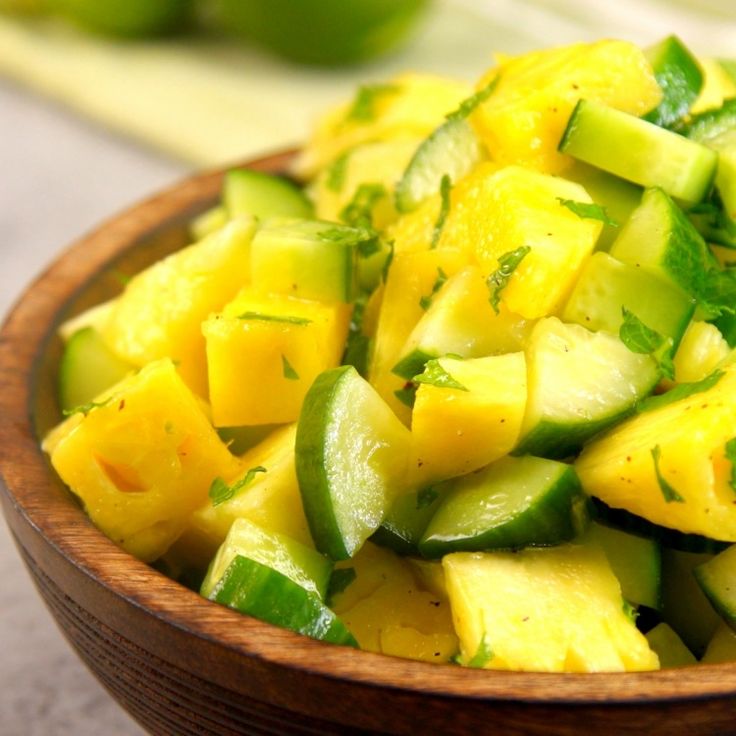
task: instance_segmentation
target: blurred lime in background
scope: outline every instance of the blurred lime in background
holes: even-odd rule
[[[216,13],[222,26],[235,34],[244,36],[277,53],[296,62],[328,66],[361,62],[376,57],[398,46],[406,37],[423,9],[429,4],[428,0],[216,0]]]
[[[88,29],[102,34],[123,37],[142,37],[162,35],[178,30],[187,24],[194,4],[193,0],[46,0],[47,7]],[[9,0],[18,3],[24,2],[29,3],[35,0]]]

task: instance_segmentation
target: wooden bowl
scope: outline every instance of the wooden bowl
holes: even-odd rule
[[[320,643],[241,615],[203,599],[120,550],[95,529],[51,469],[39,446],[39,437],[60,418],[55,398],[55,375],[61,347],[55,331],[60,321],[120,289],[114,271],[138,268],[185,242],[187,220],[212,204],[220,191],[221,172],[194,177],[114,218],[69,248],[28,288],[0,332],[0,469],[6,487],[1,495],[6,518],[22,556],[42,596],[68,640],[113,696],[148,730],[163,734],[343,734],[351,732],[406,734],[634,734],[736,734],[736,663],[647,673],[573,675],[495,672],[413,662]],[[274,172],[284,171],[292,155],[286,153],[252,163],[252,168]]]

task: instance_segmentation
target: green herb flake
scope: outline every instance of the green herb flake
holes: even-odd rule
[[[380,249],[379,238],[377,231],[370,227],[353,227],[337,225],[318,232],[317,237],[324,241],[330,242],[342,247],[349,248],[355,247],[362,256],[370,255]]]
[[[659,463],[661,456],[661,447],[657,445],[650,450],[653,460],[656,477],[661,491],[664,498],[667,503],[676,502],[684,503],[685,499],[671,486],[663,476],[660,470]]]
[[[376,106],[381,97],[394,94],[400,90],[399,86],[392,84],[379,83],[375,84],[361,85],[357,91],[352,104],[346,116],[346,121],[350,121],[369,122],[375,119],[377,113]]]
[[[401,389],[394,391],[394,395],[401,403],[410,408],[413,408],[416,396],[417,386],[413,381],[407,381]]]
[[[313,322],[311,319],[289,315],[276,315],[263,313],[252,311],[247,311],[237,316],[237,318],[243,320],[253,320],[273,322],[292,324],[301,326],[305,326]]]
[[[330,577],[326,598],[328,604],[332,604],[334,597],[345,591],[358,575],[353,567],[334,569]]]
[[[494,654],[490,645],[487,639],[487,635],[484,633],[482,638],[474,655],[467,663],[467,667],[480,668],[484,667],[493,659]]]
[[[658,332],[644,324],[638,317],[629,310],[622,307],[623,321],[619,329],[619,338],[630,351],[639,354],[650,354],[657,363],[663,375],[674,381],[674,366],[672,362],[672,349],[673,343],[672,338],[663,336]]]
[[[414,377],[413,380],[416,383],[432,385],[441,388],[450,388],[468,392],[470,390],[457,381],[443,368],[438,359],[431,359],[426,364],[424,372]]]
[[[355,191],[350,201],[343,209],[340,214],[340,219],[350,226],[364,228],[373,228],[373,210],[376,204],[383,198],[387,196],[387,191],[384,185],[379,183],[362,183]]]
[[[706,272],[704,282],[700,290],[700,306],[707,312],[710,317],[717,317],[725,312],[736,313],[736,268],[713,268]]]
[[[333,161],[326,170],[325,175],[325,185],[328,190],[337,193],[341,191],[344,185],[347,172],[347,168],[351,151],[346,151]]]
[[[727,441],[725,445],[725,458],[731,462],[731,470],[729,482],[732,489],[736,492],[736,437]]]
[[[448,279],[447,275],[441,267],[437,267],[437,277],[432,287],[430,294],[421,297],[419,304],[422,309],[426,311],[432,303],[434,297]]]
[[[452,182],[449,175],[443,174],[440,184],[440,193],[441,201],[440,210],[434,226],[431,244],[432,249],[436,248],[439,242],[450,208],[450,196],[452,188]]]
[[[460,103],[457,109],[446,115],[446,120],[454,122],[466,119],[477,107],[488,99],[495,89],[500,79],[499,73],[489,84]]]
[[[110,397],[101,402],[92,401],[85,404],[79,405],[70,409],[65,409],[61,412],[64,417],[68,417],[81,412],[85,417],[93,410],[97,408],[101,408],[108,405],[114,398]]]
[[[231,499],[238,493],[252,482],[258,473],[266,473],[267,469],[262,466],[257,466],[248,470],[244,476],[231,485],[226,484],[222,477],[217,477],[213,480],[209,490],[209,498],[211,499],[213,508]]]
[[[281,354],[282,361],[283,375],[285,379],[290,380],[299,380],[299,375],[293,367],[289,362],[285,355]]]
[[[622,608],[624,613],[631,622],[635,624],[639,615],[638,611],[630,602],[623,598],[623,603]]]
[[[587,203],[556,197],[560,204],[568,209],[582,219],[591,219],[600,221],[606,225],[614,227],[618,227],[619,223],[609,217],[606,210],[603,206],[593,203]]]
[[[511,277],[522,261],[528,254],[531,250],[530,246],[522,246],[500,256],[498,260],[499,266],[486,280],[486,284],[490,292],[490,303],[497,315],[499,313],[500,297],[501,293],[506,287]]]
[[[174,425],[172,421],[171,420],[167,420],[164,425],[164,429],[165,433],[170,435],[174,433]]]
[[[430,486],[420,490],[417,494],[416,509],[419,510],[429,507],[439,498],[439,492],[434,487]]]
[[[384,241],[384,244],[388,251],[388,254],[384,263],[382,270],[382,281],[385,283],[388,277],[389,270],[394,258],[395,249],[393,240],[389,241]]]
[[[724,374],[723,370],[716,370],[702,380],[695,382],[678,384],[668,391],[662,394],[645,398],[637,404],[637,412],[641,413],[661,408],[668,405],[686,398],[692,395],[706,391],[715,386]]]

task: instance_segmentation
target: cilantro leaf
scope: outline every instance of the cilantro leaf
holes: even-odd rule
[[[348,163],[351,151],[346,151],[336,158],[327,168],[325,174],[325,185],[328,190],[337,193],[341,191],[344,185],[346,176]]]
[[[372,228],[373,224],[373,209],[379,200],[387,196],[387,191],[384,185],[379,183],[363,183],[355,191],[350,201],[343,209],[340,214],[340,219],[349,225],[355,227]]]
[[[490,645],[487,639],[487,635],[484,633],[476,651],[472,658],[467,663],[467,667],[480,668],[484,667],[493,659],[494,654]]]
[[[498,259],[499,267],[486,279],[486,284],[490,292],[490,302],[496,314],[499,314],[500,294],[507,286],[510,278],[519,265],[531,250],[530,246],[522,246],[500,256]]]
[[[299,380],[299,375],[293,367],[289,362],[285,355],[282,354],[282,360],[283,376],[288,380]]]
[[[414,376],[413,381],[416,383],[432,385],[441,388],[450,388],[465,391],[470,390],[457,381],[443,368],[438,359],[432,359],[427,362],[423,373]]]
[[[736,492],[736,437],[727,441],[725,445],[725,456],[731,463],[731,471],[729,483],[732,489]]]
[[[618,227],[619,223],[609,217],[606,210],[603,206],[593,203],[587,203],[556,197],[560,204],[568,209],[582,219],[591,219],[598,220],[609,226]]]
[[[447,121],[457,121],[466,119],[478,106],[488,99],[495,89],[500,79],[500,74],[498,73],[490,83],[480,90],[464,100],[460,102],[458,108],[445,116]]]
[[[85,417],[94,409],[103,407],[109,404],[113,400],[112,396],[101,402],[97,402],[93,401],[67,409],[62,410],[62,414],[65,418],[81,412]]]
[[[663,394],[647,397],[638,403],[636,408],[639,413],[655,410],[698,393],[706,391],[713,387],[720,379],[724,375],[724,371],[720,370],[716,370],[708,376],[696,382],[684,383],[679,384]]]
[[[439,492],[434,487],[430,486],[417,491],[416,509],[419,510],[426,508],[433,504],[439,497]]]
[[[285,323],[303,326],[313,323],[311,319],[289,315],[276,315],[263,313],[252,311],[245,311],[236,318],[243,320],[252,320],[276,322]]]
[[[431,248],[436,248],[439,242],[440,237],[445,224],[446,219],[450,209],[450,195],[452,188],[452,182],[449,175],[443,174],[440,184],[440,193],[441,201],[440,210],[434,226],[431,244]]]
[[[257,473],[263,473],[267,472],[266,468],[262,466],[257,466],[248,470],[245,476],[236,481],[231,485],[227,485],[221,477],[216,477],[211,484],[208,495],[212,502],[213,508],[231,499],[240,491],[253,481]]]
[[[638,317],[625,307],[622,307],[623,321],[619,329],[619,338],[630,351],[639,354],[650,354],[657,363],[663,375],[674,381],[674,367],[671,356],[673,343],[672,337],[666,337],[643,323]]]
[[[352,104],[346,116],[346,121],[354,121],[369,122],[375,119],[377,113],[376,109],[376,105],[379,99],[384,96],[397,93],[401,88],[393,84],[378,83],[376,84],[361,85],[357,91]]]
[[[431,304],[434,297],[447,280],[447,275],[441,267],[437,267],[437,277],[432,287],[430,294],[421,297],[419,304],[422,309],[426,311]]]
[[[415,382],[411,381],[407,381],[401,389],[394,391],[394,395],[398,400],[409,408],[413,408],[415,401],[417,386]]]
[[[675,502],[685,503],[685,499],[671,486],[663,476],[659,467],[659,463],[661,456],[661,449],[659,445],[654,446],[650,451],[653,459],[656,477],[661,491],[666,503]]]

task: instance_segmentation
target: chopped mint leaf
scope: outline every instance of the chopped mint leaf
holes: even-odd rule
[[[282,354],[282,358],[283,376],[288,380],[299,380],[299,375],[293,367],[289,362],[285,355]]]
[[[355,121],[368,122],[374,120],[377,113],[376,108],[376,104],[381,97],[388,95],[397,93],[401,87],[393,84],[378,83],[378,84],[361,85],[357,91],[352,104],[346,116],[346,121]]]
[[[664,498],[667,503],[674,502],[678,502],[682,503],[686,501],[667,481],[663,476],[659,467],[659,463],[661,456],[661,449],[659,445],[654,446],[650,451],[653,459],[656,477],[661,491]]]
[[[213,480],[209,490],[209,498],[211,499],[213,508],[231,499],[240,491],[253,481],[257,473],[263,473],[267,472],[266,468],[262,466],[257,466],[248,470],[245,476],[236,481],[231,485],[227,485],[221,477],[217,477]]]
[[[326,598],[330,605],[334,597],[345,591],[348,587],[357,577],[357,573],[353,567],[334,569],[330,577]]]
[[[370,338],[363,333],[362,327],[367,299],[367,295],[360,295],[355,301],[347,339],[341,363],[343,365],[353,365],[361,376],[365,377],[367,372],[368,358],[368,352],[370,345]]]
[[[736,238],[736,222],[727,215],[723,208],[713,201],[699,203],[695,205],[688,210],[689,214],[704,217],[707,226],[716,230],[723,230],[731,239]],[[735,247],[730,244],[725,247]],[[719,243],[725,245],[725,243]]]
[[[467,663],[467,667],[480,668],[484,667],[493,659],[494,654],[490,645],[487,639],[487,635],[484,633],[482,638],[474,655]]]
[[[630,619],[632,623],[635,623],[639,615],[639,613],[635,607],[625,599],[623,599],[623,611],[626,616]]]
[[[603,206],[593,203],[587,203],[556,197],[560,204],[568,209],[582,219],[591,219],[598,220],[609,226],[618,227],[619,223],[609,217],[606,210]]]
[[[427,362],[423,373],[414,376],[413,381],[417,383],[432,385],[441,388],[450,388],[465,391],[469,390],[456,380],[443,368],[438,359],[432,359]]]
[[[420,490],[417,494],[416,509],[420,510],[429,506],[439,498],[439,492],[434,487],[430,486]]]
[[[486,281],[487,286],[490,292],[490,303],[497,315],[499,312],[500,296],[501,292],[505,289],[512,275],[518,266],[531,250],[530,246],[522,246],[500,256],[498,260],[499,266],[494,272],[490,274]]]
[[[729,483],[732,489],[736,492],[736,437],[727,441],[725,445],[725,456],[731,463],[731,470]]]
[[[439,214],[435,223],[431,243],[431,248],[436,248],[439,242],[446,219],[450,209],[450,195],[452,187],[452,182],[448,174],[443,174],[440,184],[440,192],[441,202]]]
[[[92,401],[82,405],[79,405],[70,409],[65,409],[61,412],[64,417],[68,417],[81,412],[85,417],[94,409],[103,407],[107,405],[112,401],[113,397],[108,397],[105,401],[99,402]]]
[[[434,297],[447,280],[447,275],[441,267],[437,267],[437,271],[438,275],[432,287],[430,294],[422,297],[419,302],[421,308],[426,311],[431,304]]]
[[[336,225],[318,233],[318,237],[323,240],[331,242],[343,247],[348,248],[355,247],[362,256],[370,255],[380,249],[378,233],[372,227],[353,227]]]
[[[665,393],[645,398],[637,404],[637,411],[641,413],[657,409],[698,393],[706,391],[713,387],[720,379],[724,375],[724,371],[720,370],[716,370],[705,378],[696,382],[678,384]]]
[[[711,317],[717,317],[725,312],[736,313],[736,268],[712,268],[705,274],[705,281],[702,287],[700,298],[701,305]]]
[[[340,219],[349,225],[355,227],[371,228],[373,225],[373,209],[379,200],[388,195],[385,186],[379,183],[363,183],[355,191],[350,202],[344,207],[340,214]]]
[[[672,338],[663,336],[658,332],[644,324],[636,315],[622,306],[623,321],[619,329],[619,338],[630,351],[639,354],[649,354],[654,358],[664,376],[674,381],[674,368],[671,355],[673,342]]]
[[[390,241],[385,241],[385,245],[388,250],[388,254],[383,266],[382,273],[382,280],[384,284],[387,279],[389,270],[393,259],[395,250],[394,245],[394,241],[392,240]]]
[[[337,193],[341,191],[344,185],[346,176],[348,163],[351,151],[346,151],[333,161],[326,170],[325,177],[325,186],[329,190]]]
[[[497,74],[491,82],[483,88],[461,102],[456,110],[446,115],[446,121],[457,121],[465,119],[481,104],[490,97],[498,83],[501,75]]]
[[[409,408],[413,408],[415,401],[417,386],[413,381],[407,381],[402,388],[395,391],[394,394],[398,400]]]
[[[237,318],[243,320],[256,320],[263,321],[278,322],[304,326],[312,323],[312,319],[289,315],[278,315],[268,314],[252,311],[247,311],[237,316]]]

